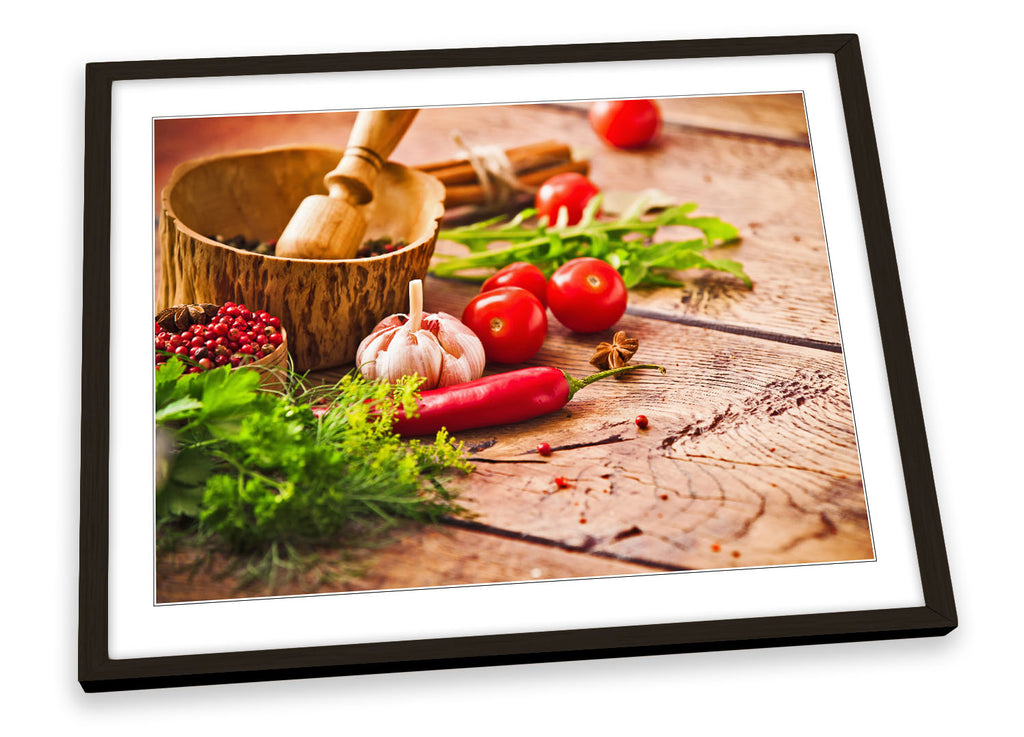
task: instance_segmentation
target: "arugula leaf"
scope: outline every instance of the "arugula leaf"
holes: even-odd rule
[[[709,268],[729,273],[743,281],[748,288],[753,289],[752,279],[744,272],[741,264],[733,260],[725,259],[708,260]]]
[[[632,288],[644,281],[648,274],[649,269],[647,264],[640,260],[633,260],[625,263],[624,267],[621,271],[624,283],[627,288]]]
[[[670,241],[655,243],[645,247],[642,251],[638,251],[638,256],[642,261],[650,266],[666,266],[684,253],[707,250],[705,242],[699,239],[685,241]]]
[[[739,263],[728,259],[710,260],[699,253],[692,251],[683,251],[661,259],[657,266],[675,271],[685,271],[691,269],[704,269],[721,271],[732,274],[743,281],[748,287],[752,287],[752,283],[748,276],[743,272],[742,267]]]
[[[517,261],[533,262],[547,277],[568,260],[582,256],[604,259],[621,274],[627,287],[682,284],[667,273],[699,268],[731,274],[752,289],[752,281],[738,262],[726,259],[710,259],[700,254],[736,241],[740,234],[736,227],[714,216],[690,216],[698,207],[696,203],[683,203],[668,207],[650,217],[645,216],[647,208],[643,197],[639,198],[616,220],[601,220],[598,216],[601,199],[600,194],[589,201],[580,222],[569,227],[563,217],[552,226],[543,216],[532,228],[523,224],[537,215],[534,208],[525,209],[506,222],[500,217],[441,231],[438,238],[462,243],[470,253],[462,257],[438,254],[436,262],[429,271],[437,276],[480,282],[490,274],[479,271],[497,270]],[[655,241],[655,237],[660,227],[685,226],[699,231],[702,237],[688,240]],[[494,244],[508,244],[499,248],[489,248]]]
[[[734,226],[728,223],[722,221],[716,217],[700,217],[689,219],[683,224],[700,229],[705,235],[706,239],[710,242],[726,242],[738,238],[739,234],[738,229]]]

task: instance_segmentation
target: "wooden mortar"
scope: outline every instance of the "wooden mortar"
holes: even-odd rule
[[[388,161],[377,178],[374,199],[365,206],[366,239],[388,237],[410,244],[394,253],[362,259],[310,260],[265,256],[216,242],[211,235],[244,236],[270,242],[280,235],[301,201],[310,194],[324,193],[323,174],[335,165],[344,152],[339,148],[280,147],[256,151],[244,151],[187,162],[177,167],[162,194],[159,232],[160,278],[156,298],[156,311],[175,304],[236,302],[277,315],[288,332],[289,351],[298,372],[333,367],[353,361],[360,342],[384,316],[404,311],[409,280],[425,278],[443,213],[444,187],[435,177]]]

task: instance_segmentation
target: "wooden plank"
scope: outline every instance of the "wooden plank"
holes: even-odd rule
[[[665,365],[667,375],[646,371],[589,385],[564,409],[527,423],[458,433],[477,461],[476,472],[455,482],[464,504],[478,514],[482,523],[584,549],[613,553],[670,567],[689,568],[796,563],[873,557],[851,408],[842,356],[832,352],[626,315],[616,327],[641,341],[635,360]],[[578,378],[594,371],[587,362],[596,343],[610,335],[578,336],[553,323],[544,347],[530,364],[558,366]],[[461,300],[428,282],[428,310],[456,308]],[[535,454],[539,442],[548,442],[556,451],[547,459]],[[632,421],[639,412],[650,418],[650,428],[641,432]],[[570,479],[570,489],[557,490],[555,477]],[[728,552],[724,556],[712,550],[713,544]]]
[[[167,181],[174,166],[187,160],[233,150],[291,144],[342,146],[346,143],[354,118],[351,111],[250,116],[222,116],[207,118],[166,118],[154,122],[157,190]],[[682,98],[667,98],[659,100],[665,123],[807,144],[808,136],[801,94],[777,94]],[[396,153],[396,160],[406,161],[399,156],[422,156],[425,143],[405,144]],[[452,141],[445,141],[454,155],[458,151]],[[410,141],[419,131],[420,121],[410,133]],[[589,102],[575,106],[584,114]],[[425,163],[433,158],[417,161],[413,157],[406,163]],[[598,145],[592,138],[587,144]]]
[[[159,555],[157,563],[157,603],[164,603],[422,587],[444,585],[546,580],[588,576],[626,575],[653,572],[650,567],[469,530],[448,527],[423,528],[410,525],[393,533],[393,542],[383,547],[346,558],[338,549],[322,548],[317,551],[322,562],[292,580],[281,579],[273,585],[265,580],[247,586],[238,572],[232,572],[233,558],[187,546]],[[334,571],[338,578],[324,578],[325,571]]]
[[[761,95],[732,95],[663,99],[659,101],[667,124],[684,125],[751,136],[758,136],[809,145],[809,138],[802,93],[781,93]]]
[[[667,126],[659,146],[640,152],[615,151],[598,143],[583,112],[549,104],[423,110],[392,158],[412,166],[462,155],[451,134],[459,130],[470,145],[518,146],[537,141],[539,137],[561,139],[583,149],[592,159],[592,178],[602,186],[615,189],[659,188],[679,199],[700,202],[700,213],[718,215],[740,227],[742,242],[715,253],[741,261],[754,282],[754,290],[747,290],[734,278],[716,273],[688,272],[682,289],[638,290],[633,297],[633,306],[694,323],[710,322],[778,333],[810,340],[838,343],[839,337],[810,150],[803,145],[753,136],[716,134],[702,128]],[[344,144],[354,116],[350,113],[321,113],[305,116],[278,115],[238,118],[167,120],[157,121],[156,160],[157,191],[161,188],[174,165],[188,159],[217,152],[288,143]],[[774,95],[728,100],[729,109],[751,108],[747,116],[756,118],[777,105]],[[716,104],[725,126],[730,114],[720,99]],[[702,114],[709,116],[714,105],[709,104]]]
[[[736,135],[766,138],[802,145],[809,145],[809,139],[802,93],[779,93],[778,94],[659,98],[658,102],[665,126],[683,126]],[[586,111],[591,106],[589,102],[572,104],[575,109]]]
[[[753,281],[753,289],[749,290],[731,276],[698,270],[674,274],[684,285],[680,287],[638,287],[630,290],[628,310],[632,313],[698,326],[708,325],[753,333],[769,333],[798,341],[829,344],[837,350],[841,346],[835,301],[823,235],[819,233],[799,235],[784,224],[752,223],[741,244],[713,250],[712,258],[729,258],[739,261]],[[436,253],[463,255],[467,252],[461,245],[439,241]],[[460,287],[456,281],[449,279],[450,288],[471,298],[474,286]],[[774,257],[784,248],[788,251],[785,257]]]
[[[755,283],[750,291],[734,278],[720,273],[692,271],[680,275],[684,287],[635,290],[631,295],[632,307],[695,323],[727,324],[809,340],[839,343],[839,332],[810,149],[753,138],[723,136],[685,129],[667,129],[659,146],[641,152],[622,152],[599,147],[589,152],[592,157],[591,177],[608,188],[640,190],[654,186],[681,201],[698,201],[701,214],[715,214],[736,225],[741,231],[741,243],[713,251],[715,257],[739,260]],[[448,109],[425,111],[417,122],[418,134],[443,142],[443,136],[429,131],[468,130],[486,131],[487,141],[509,146],[525,143],[541,129],[552,137],[574,142],[592,137],[585,119],[545,106],[521,106],[513,108]],[[691,230],[666,228],[660,238],[693,237]],[[466,253],[460,245],[439,243],[441,253]],[[457,150],[448,147],[443,155],[455,155]],[[414,152],[416,138],[406,151]]]
[[[872,553],[860,479],[823,476],[819,478],[784,465],[705,458],[703,453],[664,453],[648,447],[625,447],[621,445],[557,452],[542,466],[519,464],[482,464],[463,497],[494,526],[560,542],[583,550],[612,553],[628,560],[681,569],[702,569],[871,559]],[[556,475],[566,477],[570,487],[558,490],[551,481]]]

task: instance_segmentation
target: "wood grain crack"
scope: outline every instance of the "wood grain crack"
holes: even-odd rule
[[[670,460],[684,462],[690,459],[698,459],[714,461],[724,464],[745,466],[769,469],[780,469],[809,472],[839,479],[845,478],[845,475],[832,471],[812,468],[805,466],[766,463],[757,461],[746,461],[730,458],[719,457],[708,455],[687,453],[685,457],[673,456],[665,456]]]
[[[810,149],[810,141],[800,138],[788,138],[760,133],[756,133],[680,122],[675,120],[666,119],[661,122],[664,128],[721,138],[766,143],[782,147],[805,149]],[[563,103],[545,103],[545,106],[574,114],[581,117],[586,117],[588,113],[587,109]]]
[[[641,307],[627,307],[626,314],[649,319],[728,333],[753,338],[783,343],[835,353],[842,353],[841,343],[791,335],[765,330],[681,314],[669,313]]]
[[[561,445],[551,447],[552,451],[562,451],[593,447],[613,443],[626,442],[634,438],[625,438],[620,434],[616,434],[608,437],[593,441]],[[532,450],[528,453],[537,453],[537,450]]]
[[[602,541],[592,536],[586,536],[583,543],[575,545],[552,539],[508,530],[476,522],[447,517],[441,520],[444,525],[474,531],[572,552],[630,563],[662,572],[691,570],[685,567],[669,566],[661,562],[617,554],[609,551],[593,549]]]

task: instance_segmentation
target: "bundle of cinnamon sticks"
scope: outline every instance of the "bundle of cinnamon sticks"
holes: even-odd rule
[[[567,144],[550,140],[503,150],[511,172],[525,192],[533,191],[547,179],[561,173],[574,172],[586,175],[589,171],[589,160],[574,160],[571,149]],[[468,158],[443,161],[415,167],[436,177],[446,186],[445,207],[450,208],[468,205],[494,204],[488,202],[488,188],[480,180],[478,170]]]

